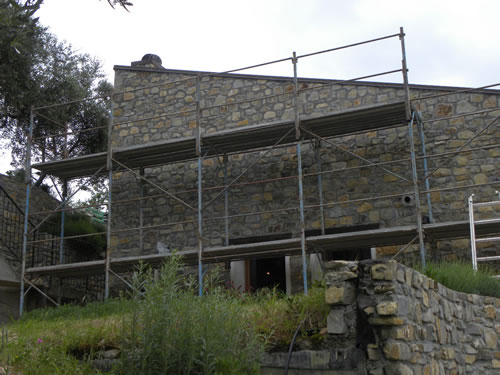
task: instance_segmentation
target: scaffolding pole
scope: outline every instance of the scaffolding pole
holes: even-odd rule
[[[198,160],[197,186],[198,208],[197,206],[198,229],[197,237],[198,239],[198,270],[199,292],[199,296],[203,296],[203,266],[202,262],[203,242],[202,238],[203,234],[202,221],[202,212],[203,208],[202,203],[202,164],[201,141],[201,123],[200,86],[200,78],[198,74],[196,81],[196,121],[197,125],[196,130],[196,152]]]
[[[59,209],[63,206],[61,202],[54,210],[48,212],[48,215],[35,226],[31,229],[30,233],[34,233],[37,229],[41,227],[44,222],[54,213],[60,211]],[[101,166],[91,177],[87,179],[87,183],[90,183],[94,177],[95,177],[106,167],[106,163],[105,165]],[[70,196],[66,199],[69,200],[74,196],[82,189],[85,184],[81,184],[79,188],[72,192]]]
[[[62,189],[62,204],[60,233],[59,254],[59,264],[63,264],[64,260],[64,247],[65,225],[65,220],[66,216],[65,213],[65,209],[68,192],[68,181],[64,179]],[[62,296],[62,279],[60,279],[58,285],[58,289],[57,300],[58,304],[61,304]]]
[[[412,178],[414,193],[416,216],[420,251],[421,265],[425,268],[426,264],[425,247],[422,220],[422,214],[421,210],[417,171],[415,151],[413,124],[415,117],[415,112],[412,112],[410,104],[410,98],[408,76],[404,36],[405,36],[403,28],[402,26],[400,29],[400,36],[402,59],[402,64],[403,84],[406,103],[408,126],[408,135],[410,144],[410,148],[412,171]]]
[[[302,269],[304,289],[304,294],[308,295],[307,265],[306,251],[305,230],[304,202],[303,191],[303,175],[302,166],[301,143],[302,145],[299,111],[299,97],[298,86],[297,65],[298,59],[294,50],[292,59],[294,76],[294,89],[295,97],[294,95],[295,119],[296,149],[298,173],[298,186],[299,202],[300,220],[301,242]]]
[[[30,109],[30,117],[29,130],[27,136],[27,145],[25,165],[25,174],[24,178],[26,186],[25,217],[24,218],[23,243],[21,265],[20,288],[20,295],[19,316],[21,317],[23,313],[25,299],[24,287],[26,264],[26,259],[28,239],[29,232],[28,229],[28,222],[30,201],[31,177],[31,149],[34,123],[33,110],[33,106]]]
[[[141,178],[139,182],[140,196],[141,198],[139,202],[139,227],[141,228],[139,234],[139,247],[141,254],[144,248],[144,233],[143,229],[144,223],[144,198],[144,185],[144,177],[145,171],[143,167],[141,167],[140,170],[140,174]]]
[[[225,225],[225,245],[229,247],[229,196],[228,198],[229,190],[225,189],[224,200]],[[228,155],[224,154],[223,158],[224,176],[224,188],[227,188],[226,187],[228,183]]]
[[[416,113],[418,131],[420,138],[423,157],[423,161],[424,175],[428,175],[428,161],[426,149],[425,135],[420,113]],[[425,187],[427,192],[426,194],[428,209],[428,213],[429,223],[433,223],[434,221],[432,207],[430,188],[430,183],[429,179],[425,179]]]
[[[468,213],[469,217],[470,235],[470,239],[471,253],[473,270],[477,272],[477,253],[476,244],[475,237],[476,239],[474,220],[474,194],[471,194],[468,199]]]
[[[110,283],[110,269],[111,247],[111,232],[112,210],[112,186],[113,170],[112,142],[113,114],[113,101],[111,101],[111,108],[109,121],[108,126],[108,144],[107,161],[106,165],[108,174],[108,206],[107,227],[106,236],[107,240],[106,242],[107,244],[105,258],[105,289],[104,298],[106,301],[109,297]]]
[[[321,145],[321,141],[317,140],[314,144],[314,148],[316,161],[317,165],[317,184],[319,201],[320,209],[320,216],[321,234],[324,235],[325,233],[325,227],[324,212],[323,199],[322,178],[321,153],[320,155]]]
[[[402,161],[411,162],[412,170],[412,176],[411,180],[386,169],[381,168],[386,172],[395,176],[399,179],[413,185],[413,193],[415,197],[415,209],[417,218],[418,230],[417,236],[413,239],[398,252],[399,254],[419,239],[422,264],[425,265],[425,250],[422,217],[422,209],[420,205],[420,194],[427,194],[429,209],[429,216],[432,223],[432,211],[430,203],[430,193],[429,178],[435,171],[427,172],[427,158],[433,155],[427,156],[425,146],[425,140],[422,127],[416,113],[412,112],[410,101],[407,64],[404,41],[405,35],[401,27],[399,33],[385,37],[310,54],[299,56],[294,52],[292,58],[288,58],[244,68],[243,69],[291,60],[293,65],[294,73],[293,80],[295,88],[293,92],[278,94],[218,105],[202,107],[200,81],[202,77],[207,77],[214,74],[198,74],[196,78],[196,108],[141,119],[122,122],[122,124],[179,114],[196,112],[196,156],[192,155],[190,160],[197,160],[197,187],[191,191],[197,193],[197,206],[191,206],[147,179],[144,175],[144,167],[137,173],[121,164],[119,160],[126,162],[122,159],[114,160],[111,141],[113,127],[121,123],[113,124],[113,114],[111,113],[108,129],[108,145],[106,165],[109,179],[108,194],[108,211],[107,236],[105,287],[105,298],[109,297],[109,278],[111,274],[121,279],[111,268],[111,233],[140,229],[140,248],[143,249],[143,230],[149,228],[158,228],[163,225],[144,226],[144,219],[143,215],[144,199],[149,199],[144,197],[144,185],[140,185],[141,193],[139,212],[139,228],[126,229],[111,231],[111,207],[112,175],[112,166],[116,164],[124,167],[140,178],[141,183],[147,182],[159,189],[165,194],[197,212],[197,219],[180,223],[191,223],[198,228],[193,230],[197,232],[198,252],[199,294],[203,295],[203,261],[207,262],[211,261],[209,253],[205,253],[205,258],[203,258],[203,221],[223,219],[225,227],[225,246],[229,245],[229,227],[231,218],[249,215],[255,215],[260,213],[240,214],[229,216],[229,187],[258,183],[258,182],[235,184],[238,179],[251,169],[254,165],[276,147],[295,129],[296,135],[295,140],[290,140],[288,144],[295,142],[297,162],[297,176],[287,176],[283,178],[264,180],[265,181],[274,181],[297,178],[298,188],[299,207],[294,203],[295,207],[291,208],[263,212],[295,211],[299,208],[300,218],[300,248],[296,247],[297,252],[301,250],[304,287],[304,291],[307,295],[308,289],[306,248],[305,233],[305,209],[319,207],[321,216],[321,234],[325,235],[324,207],[340,204],[345,204],[397,196],[396,194],[380,197],[357,199],[347,201],[326,203],[323,201],[322,180],[323,174],[358,168],[364,168],[394,163],[399,161],[373,163],[366,159],[348,150],[341,144],[337,144],[330,139],[325,139],[315,134],[306,128],[301,127],[299,94],[303,94],[307,90],[317,90],[328,86],[351,82],[355,80],[329,82],[319,87],[312,87],[299,90],[297,71],[298,59],[353,46],[398,36],[401,42],[402,58],[402,69],[381,73],[386,74],[402,71],[403,77],[403,87],[406,98],[407,121],[410,146],[411,157]],[[293,128],[272,146],[260,147],[263,151],[256,162],[250,163],[249,167],[232,181],[228,184],[228,174],[227,165],[229,152],[222,150],[218,156],[223,156],[224,164],[224,185],[221,191],[203,207],[202,193],[216,187],[203,188],[203,161],[205,156],[202,151],[201,113],[202,109],[236,105],[240,103],[260,100],[286,95],[293,95],[294,99],[295,120]],[[331,145],[338,149],[364,161],[366,165],[344,168],[338,170],[326,171],[321,171],[320,149],[322,145]],[[317,173],[303,173],[302,156],[302,148],[305,141],[303,135],[310,134],[316,138],[312,140],[318,169]],[[315,175],[317,175],[319,205],[304,206],[304,178]],[[29,204],[31,184],[30,177],[27,186],[25,228],[23,243],[23,277],[26,266],[25,262],[27,246],[31,243],[39,242],[48,240],[34,241],[28,241],[28,235],[42,224],[37,225],[34,230],[30,232],[27,228],[26,222],[29,212]],[[203,218],[203,210],[213,203],[221,194],[224,194],[224,216],[219,218],[208,215]],[[31,154],[34,145],[33,130],[33,111],[30,116],[30,135],[28,136],[27,165],[26,172],[31,177]],[[423,159],[426,185],[426,191],[419,192],[417,166],[418,159]],[[416,157],[413,122],[417,120],[418,130],[421,138],[423,157]],[[498,117],[484,129],[475,135],[473,139],[480,135],[496,121]],[[469,152],[472,150],[463,150],[472,140],[455,152]],[[151,87],[167,85],[176,82],[166,82]],[[30,285],[30,281],[21,277],[24,289],[24,281]],[[22,311],[24,302],[21,297],[20,314]],[[62,212],[68,210],[64,204],[64,198]],[[446,119],[435,119],[428,122],[441,121]],[[492,110],[492,109],[476,112],[477,114]],[[466,116],[470,113],[450,117]],[[192,80],[192,77],[178,82]],[[435,189],[431,191],[447,190],[445,189]],[[177,223],[169,223],[163,226],[177,224]],[[72,134],[66,130],[65,135]],[[361,77],[368,78],[376,75]],[[53,107],[46,106],[38,109]],[[241,150],[237,153],[246,153]],[[239,71],[233,70],[225,73]],[[455,153],[443,153],[443,155]],[[125,202],[125,200],[114,204]],[[67,239],[81,236],[74,236]],[[194,259],[197,254],[193,254]],[[232,259],[229,255],[227,259]],[[61,247],[63,239],[61,238]],[[496,184],[500,182],[492,182]]]

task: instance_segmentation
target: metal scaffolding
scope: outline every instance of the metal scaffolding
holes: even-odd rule
[[[110,116],[108,127],[108,143],[106,152],[34,164],[35,168],[66,181],[79,177],[90,176],[89,180],[101,175],[108,175],[108,218],[106,232],[107,246],[104,258],[75,263],[66,263],[64,255],[64,213],[73,210],[67,203],[76,192],[67,197],[67,190],[63,190],[62,203],[54,211],[30,213],[31,153],[35,114],[48,118],[39,112],[44,109],[76,102],[72,101],[32,109],[27,143],[26,162],[26,201],[21,272],[20,315],[24,310],[25,283],[45,294],[27,276],[49,276],[57,278],[104,275],[104,299],[110,296],[110,277],[114,276],[127,283],[119,274],[129,272],[141,261],[154,265],[160,264],[168,255],[159,254],[128,257],[113,257],[112,234],[132,231],[139,231],[139,249],[143,250],[143,234],[145,230],[180,225],[190,225],[197,240],[197,249],[178,251],[187,264],[198,265],[199,295],[203,294],[203,264],[280,255],[301,255],[304,292],[308,293],[307,254],[319,249],[340,247],[350,249],[364,245],[375,246],[403,245],[398,254],[418,240],[421,264],[426,265],[425,235],[441,240],[468,236],[468,222],[434,223],[432,212],[431,193],[500,184],[497,182],[431,189],[429,180],[439,167],[429,171],[428,162],[432,158],[442,160],[442,166],[455,154],[472,152],[479,149],[498,148],[498,144],[466,149],[468,145],[487,130],[498,123],[498,116],[479,130],[469,141],[454,152],[427,154],[424,131],[425,125],[434,121],[446,121],[446,117],[424,121],[412,104],[440,96],[473,92],[478,89],[464,89],[411,99],[403,28],[398,33],[358,43],[298,56],[294,51],[291,57],[228,71],[218,74],[230,74],[275,63],[290,61],[293,66],[293,91],[265,96],[264,98],[286,97],[293,101],[294,120],[272,122],[206,134],[202,128],[202,110],[220,108],[222,105],[202,106],[201,82],[205,78],[218,75],[213,73],[199,73],[195,76],[114,93],[116,95],[192,81],[196,88],[196,97],[192,108],[167,112],[159,116],[149,116],[117,122]],[[399,38],[401,47],[401,68],[347,80],[326,82],[314,87],[299,88],[298,65],[300,59],[392,38]],[[395,73],[402,74],[403,100],[340,111],[321,116],[307,117],[299,115],[300,93]],[[325,234],[324,208],[404,196],[413,196],[416,225],[366,230],[347,233]],[[412,187],[404,192],[338,201],[326,201],[322,188],[324,175],[363,168],[378,168]],[[232,246],[229,241],[230,219],[272,212],[298,212],[300,223],[300,237]],[[231,188],[283,180],[297,180],[298,204],[278,209],[229,215],[228,193]],[[194,114],[196,120],[195,135],[141,145],[114,147],[112,141],[113,130],[119,125],[175,116],[188,113]],[[410,157],[397,160],[373,162],[335,141],[334,137],[393,128],[407,126]],[[31,238],[32,231],[27,224],[30,216],[62,212],[61,237],[45,241],[60,241],[60,255],[57,264],[26,267],[27,247],[39,241]],[[193,217],[178,221],[144,226],[143,215],[144,187],[147,183],[160,192],[156,197],[167,196],[188,209]],[[172,192],[145,176],[144,168],[194,160],[197,164],[196,189]],[[241,178],[261,160],[278,148],[295,147],[297,166],[297,175],[254,181],[240,182]],[[112,202],[113,174],[120,171],[128,172],[140,182],[140,197]],[[116,204],[139,202],[139,227],[114,229],[112,225],[112,204]],[[360,161],[360,165],[326,170],[322,169],[320,149],[330,147]],[[203,162],[206,157],[216,158],[223,168],[224,186],[203,186]],[[224,246],[203,246],[204,223],[217,220],[224,221]],[[230,181],[228,177],[228,156],[235,154],[241,154],[260,151],[257,159],[245,167],[243,171]],[[319,208],[321,234],[316,236],[306,236],[305,211]],[[319,204],[306,204],[304,197],[304,178],[316,177]],[[317,172],[303,172],[302,157],[304,143],[313,146]],[[224,215],[211,217],[204,212],[220,197],[224,197]],[[410,164],[412,178],[407,178],[389,168],[398,163]],[[497,231],[498,221],[476,226],[476,233],[487,234]],[[421,195],[426,198],[429,223],[422,223]],[[195,206],[180,197],[185,193],[196,193],[197,201]],[[417,156],[414,130],[416,124],[423,155]],[[487,114],[499,108],[456,115],[463,117]],[[202,199],[202,194],[210,191],[216,195],[205,203]],[[224,104],[226,106],[264,99],[260,98]],[[67,136],[74,133],[65,128],[64,133],[47,136]],[[420,190],[419,183],[425,183],[425,190]],[[423,171],[418,169],[417,162],[423,164]]]

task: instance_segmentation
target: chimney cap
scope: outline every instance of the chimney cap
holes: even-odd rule
[[[147,67],[151,67],[155,68],[164,69],[162,65],[162,61],[160,57],[159,56],[154,54],[149,53],[144,55],[140,61],[136,61],[131,63],[131,66],[140,67],[138,66]]]

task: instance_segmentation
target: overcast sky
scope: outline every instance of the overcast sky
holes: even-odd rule
[[[413,1],[397,0],[250,0],[176,0],[130,0],[135,4],[128,12],[120,8],[112,9],[105,0],[46,0],[38,14],[40,21],[62,40],[66,40],[79,52],[91,54],[102,61],[104,70],[113,81],[113,65],[129,65],[147,53],[160,55],[165,68],[210,71],[223,71],[290,56],[293,51],[302,54],[397,33],[402,25],[405,31],[410,83],[474,87],[499,82],[500,58],[500,33],[498,23],[500,12],[500,0]],[[299,76],[345,79],[401,68],[401,53],[399,40],[395,38],[368,46],[301,60],[298,67]],[[292,75],[292,65],[288,62],[269,68],[243,72],[252,74]],[[380,81],[401,82],[401,74],[376,79]],[[4,154],[0,172],[7,170],[9,154]]]

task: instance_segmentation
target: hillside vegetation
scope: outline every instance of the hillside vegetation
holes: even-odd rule
[[[155,279],[153,271],[142,264],[132,278],[133,290],[117,299],[80,306],[71,305],[37,310],[24,315],[22,319],[3,328],[0,350],[0,373],[31,375],[66,374],[185,374],[259,374],[259,362],[262,351],[287,351],[295,332],[299,333],[294,343],[294,350],[327,348],[326,321],[330,309],[324,300],[324,285],[314,285],[307,296],[300,294],[291,297],[274,290],[262,290],[251,294],[228,288],[221,281],[220,273],[216,270],[206,273],[204,280],[204,297],[198,297],[196,277],[184,275],[180,259],[174,255],[164,265]],[[424,273],[450,288],[466,292],[500,297],[500,282],[491,277],[491,271],[473,272],[470,264],[429,264]]]
[[[152,374],[254,374],[259,372],[259,359],[263,351],[287,351],[296,328],[301,324],[301,333],[296,341],[297,348],[320,348],[324,344],[326,320],[329,309],[324,300],[324,288],[320,286],[312,288],[308,296],[301,295],[287,297],[274,290],[261,291],[253,295],[225,288],[217,271],[207,273],[203,298],[196,296],[197,286],[193,278],[184,276],[179,258],[173,256],[162,268],[156,281],[151,270],[141,265],[133,279],[134,291],[122,298],[80,306],[67,305],[56,308],[41,309],[25,314],[22,319],[8,326],[8,333],[4,332],[0,354],[0,365],[11,374]]]

